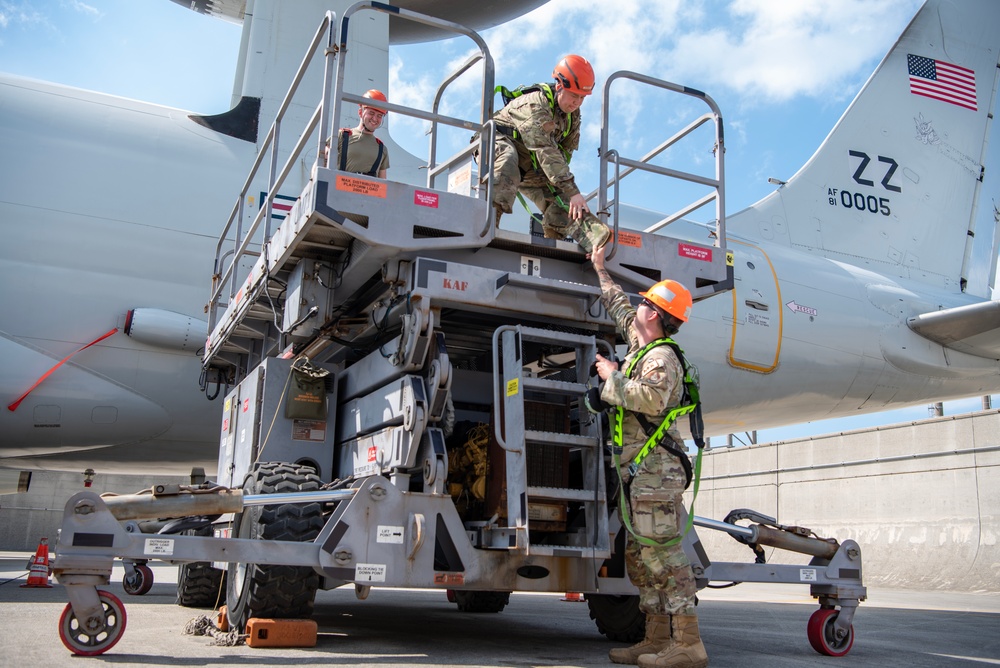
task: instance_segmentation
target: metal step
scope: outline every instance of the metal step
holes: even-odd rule
[[[524,287],[536,291],[543,291],[577,295],[581,297],[600,297],[602,291],[597,287],[586,284],[577,283],[561,280],[544,278],[511,272],[506,274],[498,283],[498,288],[502,290],[508,286],[517,287]]]
[[[526,490],[527,496],[532,499],[545,499],[569,501],[588,502],[592,503],[600,500],[595,493],[595,490],[581,490],[551,487],[535,487],[529,486]]]
[[[572,546],[534,545],[529,546],[528,550],[531,555],[540,556],[550,556],[575,558],[606,559],[611,556],[610,549],[603,549],[592,546],[581,546],[583,547]]]
[[[595,343],[593,335],[584,335],[538,328],[526,327],[522,325],[519,330],[522,339],[536,342],[549,343],[564,346],[568,348],[581,345],[586,346],[591,346]]]
[[[521,380],[522,385],[525,390],[538,390],[572,396],[581,396],[588,390],[585,384],[551,380],[534,377],[523,377]]]
[[[524,435],[525,442],[570,447],[581,447],[594,448],[600,444],[597,439],[593,437],[574,434],[534,430],[525,430]]]

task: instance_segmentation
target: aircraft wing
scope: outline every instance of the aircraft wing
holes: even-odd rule
[[[1000,359],[1000,301],[987,301],[979,303],[951,308],[927,313],[908,319],[907,324],[913,331],[926,338],[954,350],[990,359]]]

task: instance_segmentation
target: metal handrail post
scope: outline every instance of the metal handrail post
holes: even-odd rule
[[[716,237],[713,244],[718,247],[725,244],[724,132],[721,110],[713,99],[702,91],[633,72],[625,70],[613,73],[606,81],[603,88],[599,186],[597,190],[586,196],[588,200],[598,195],[598,211],[605,212],[610,203],[608,199],[608,161],[613,160],[616,166],[614,181],[615,191],[614,203],[616,214],[619,202],[619,181],[637,169],[684,180],[713,188],[716,195],[703,198],[684,210],[688,212],[702,206],[714,198],[716,203]],[[701,116],[637,161],[624,158],[609,149],[610,88],[617,79],[628,79],[699,99],[707,105],[711,111]],[[715,123],[715,180],[698,175],[648,164],[649,160],[691,133],[710,119]],[[677,219],[676,215],[656,224],[656,229]],[[622,164],[628,168],[623,172],[619,169]]]

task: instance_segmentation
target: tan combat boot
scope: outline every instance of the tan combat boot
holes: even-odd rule
[[[671,632],[671,619],[669,615],[646,615],[645,639],[633,646],[625,648],[615,648],[609,651],[609,657],[612,662],[620,664],[636,665],[639,656],[646,654],[656,655],[655,654],[670,647],[672,643]]]
[[[673,641],[670,646],[656,654],[645,654],[639,657],[638,664],[641,668],[704,668],[708,666],[708,657],[700,637],[697,615],[672,615],[672,631]]]

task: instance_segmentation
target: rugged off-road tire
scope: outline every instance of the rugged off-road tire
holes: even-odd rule
[[[590,618],[596,622],[598,630],[610,640],[623,642],[636,643],[644,639],[645,633],[645,614],[639,610],[639,597],[635,595],[610,595],[588,594],[586,598],[590,613]]]
[[[224,595],[226,572],[212,567],[210,562],[194,562],[179,565],[178,573],[176,604],[186,607],[214,609],[221,601]],[[214,531],[210,525],[202,528],[184,531],[181,535],[212,536]]]
[[[228,572],[227,603],[230,625],[234,628],[244,628],[249,618],[307,618],[311,616],[316,592],[319,586],[319,576],[313,568],[277,565],[231,564]],[[248,507],[235,518],[233,536],[240,538],[302,542],[312,542],[323,527],[322,507],[319,502]],[[271,462],[261,464],[247,476],[243,486],[245,495],[318,491],[322,483],[311,467]]]
[[[509,602],[510,592],[482,591],[470,591],[454,590],[454,598],[459,610],[464,612],[483,613],[500,613]]]

